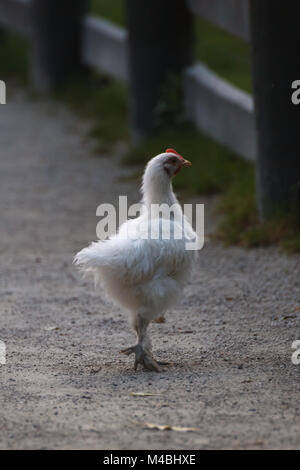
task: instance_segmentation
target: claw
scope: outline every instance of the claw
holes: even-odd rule
[[[172,364],[171,362],[167,361],[160,360],[155,362],[157,362],[157,364],[162,365],[167,365],[165,366]]]
[[[153,321],[153,323],[165,323],[166,321],[165,317],[163,316],[162,316],[155,318]]]
[[[129,355],[135,352],[135,349],[137,345],[135,346],[131,346],[133,347],[126,348],[120,351],[120,353],[127,355]]]
[[[160,369],[159,365],[152,356],[150,352],[146,352],[142,347],[141,345],[137,344],[137,345],[130,347],[120,351],[120,353],[122,353],[128,355],[134,353],[135,355],[134,370],[137,370],[138,364],[140,364],[145,368],[152,371],[161,372],[161,367]]]

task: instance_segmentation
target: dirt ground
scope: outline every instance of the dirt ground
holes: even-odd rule
[[[91,142],[86,137],[88,126],[59,105],[43,101],[33,101],[19,91],[8,97],[8,105],[0,107],[0,200],[1,216],[0,239],[1,270],[0,289],[0,339],[5,341],[7,349],[6,365],[0,365],[0,449],[141,449],[300,448],[300,367],[292,364],[292,342],[300,337],[299,325],[300,307],[300,257],[286,257],[273,248],[247,251],[236,247],[228,248],[208,241],[199,256],[199,261],[193,280],[182,297],[182,303],[166,316],[166,324],[152,324],[151,332],[155,355],[174,362],[158,374],[142,370],[133,371],[133,358],[120,355],[119,350],[133,344],[134,338],[125,314],[106,300],[101,290],[95,291],[92,281],[82,280],[71,263],[76,251],[95,238],[96,208],[101,202],[116,202],[119,194],[128,194],[131,201],[139,201],[137,184],[124,181],[128,170],[120,167],[118,154],[113,158],[93,155]],[[145,428],[144,422],[199,428],[194,432],[159,431]],[[130,392],[153,392],[160,395],[146,397],[133,397]]]

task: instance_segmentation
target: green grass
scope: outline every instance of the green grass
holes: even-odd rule
[[[162,152],[168,147],[174,148],[186,158],[191,160],[193,164],[191,170],[186,170],[179,173],[174,180],[175,188],[190,194],[211,194],[222,193],[235,181],[239,182],[242,174],[250,172],[252,177],[252,165],[235,156],[228,150],[197,131],[191,126],[184,124],[161,132],[159,136],[148,139],[136,147],[131,147],[124,159],[124,163],[129,164],[140,164],[144,165],[152,156]]]
[[[196,59],[202,61],[218,74],[233,84],[248,92],[252,91],[250,59],[250,49],[249,44],[226,32],[199,17],[195,19],[196,33]]]
[[[28,48],[27,42],[21,38],[13,34],[3,34],[3,37],[1,37],[0,46],[0,78],[5,80],[10,79],[16,80],[20,84],[24,85],[28,84],[28,76],[27,72],[29,59]]]
[[[90,134],[96,141],[95,151],[99,154],[112,152],[116,143],[120,141],[124,141],[128,139],[128,98],[125,86],[120,82],[112,80],[106,76],[91,72],[82,76],[72,82],[67,88],[56,93],[55,97],[67,105],[79,115],[90,120],[92,127]]]
[[[125,26],[125,17],[124,10],[123,6],[124,2],[123,0],[91,0],[91,11],[95,14],[103,17],[108,19],[114,23],[121,26]]]
[[[260,222],[257,213],[255,197],[254,172],[252,167],[251,171],[247,171],[239,175],[240,179],[235,181],[222,195],[217,208],[218,212],[223,213],[224,217],[217,230],[216,237],[222,240],[228,245],[237,244],[246,247],[254,247],[265,246],[275,244],[280,246],[289,252],[300,252],[300,229],[295,218],[280,211],[269,220],[265,222]]]

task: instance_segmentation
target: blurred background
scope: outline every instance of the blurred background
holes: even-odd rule
[[[299,217],[300,213],[300,106],[292,103],[292,83],[300,77],[299,31],[300,0],[13,0],[0,0],[0,80],[6,82],[6,104],[0,104],[0,340],[6,344],[6,365],[0,365],[0,396],[5,406],[0,416],[0,448],[45,449],[203,449],[300,448],[299,367],[291,359],[299,340],[300,294],[300,243]],[[140,176],[147,160],[171,147],[193,163],[173,179],[180,202],[205,203],[205,245],[181,302],[161,324],[153,325],[156,355],[173,363],[162,375],[133,370],[131,360],[117,353],[133,341],[126,317],[89,279],[82,279],[71,262],[76,252],[96,238],[96,207],[103,202],[118,205],[119,195],[127,195],[129,203],[139,201]],[[148,427],[151,423],[167,426],[167,432]],[[178,432],[173,427],[194,428],[194,432]],[[134,396],[135,392],[154,392],[152,396]]]
[[[121,165],[132,166],[131,179],[137,179],[145,161],[171,146],[193,162],[193,171],[181,173],[175,181],[175,189],[185,196],[214,196],[214,206],[219,222],[214,236],[228,244],[247,246],[278,244],[290,252],[300,251],[299,223],[299,155],[295,134],[299,119],[287,93],[291,85],[281,79],[276,83],[277,71],[285,69],[284,48],[292,44],[295,32],[291,21],[293,8],[283,9],[279,2],[190,0],[140,2],[136,0],[78,0],[74,1],[24,0],[0,0],[0,78],[30,91],[32,97],[42,93],[62,102],[92,123],[91,135],[96,143],[96,155],[114,155],[115,149],[122,141],[124,148]],[[271,54],[276,21],[289,24],[290,34],[282,45],[281,62]],[[272,118],[278,106],[286,121],[273,125]],[[292,146],[283,153],[282,149],[287,143]],[[254,113],[253,92],[258,117]],[[282,129],[283,140],[275,129]],[[289,134],[285,130],[292,121]],[[270,82],[270,74],[276,76]],[[252,76],[255,84],[253,91]]]

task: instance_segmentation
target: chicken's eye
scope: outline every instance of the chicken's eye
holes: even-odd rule
[[[176,158],[171,158],[169,161],[169,163],[174,164],[178,161],[177,160]]]

